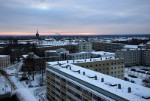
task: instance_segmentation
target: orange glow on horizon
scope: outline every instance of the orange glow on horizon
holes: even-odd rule
[[[40,32],[39,30],[39,34],[42,35],[93,35],[91,33],[83,32],[62,32],[58,33],[50,32]],[[23,36],[30,35],[35,35],[36,34],[36,30],[35,32],[0,32],[0,35],[13,36],[14,36],[17,35],[15,36],[19,35]]]

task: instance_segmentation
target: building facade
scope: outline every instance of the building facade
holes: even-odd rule
[[[2,68],[6,67],[10,65],[10,56],[8,55],[0,55],[0,68]]]
[[[72,60],[83,59],[87,59],[92,57],[92,53],[90,52],[80,52],[78,53],[74,53],[70,54],[67,56],[68,60]]]
[[[93,42],[92,44],[93,50],[100,51],[112,52],[116,52],[118,50],[122,49],[124,45],[125,44],[117,43],[105,43],[97,42]]]
[[[146,65],[150,66],[150,50],[146,49],[121,49],[123,50],[116,51],[116,57],[119,58],[124,58],[125,64],[126,66],[141,65]]]
[[[57,61],[66,60],[67,58],[68,53],[69,55],[69,51],[63,48],[59,48],[61,49],[51,50],[49,50],[45,51],[45,56],[47,59],[48,57],[50,61]]]
[[[80,42],[78,45],[78,51],[81,52],[91,52],[92,50],[92,43],[90,42]]]
[[[93,59],[86,60],[85,62],[80,62],[74,63],[75,65],[90,69],[98,72],[112,76],[117,78],[124,79],[124,59],[117,59],[103,58],[95,59],[97,58]]]
[[[47,86],[46,91],[47,97],[49,100],[50,101],[147,101],[146,97],[148,92],[149,92],[149,88],[141,87],[143,86],[138,85],[119,79],[113,77],[97,72],[93,71],[89,69],[83,68],[79,66],[74,65],[69,63],[63,63],[63,64],[57,62],[55,63],[47,63]],[[140,96],[139,97],[138,92],[140,92]],[[136,90],[137,88],[138,90],[138,91]]]

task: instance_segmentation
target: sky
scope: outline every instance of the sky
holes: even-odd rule
[[[150,32],[150,0],[0,0],[0,35],[35,35],[36,31],[38,30],[40,35],[45,35],[43,34],[52,35],[58,34],[69,35],[84,35],[111,34],[147,34]]]

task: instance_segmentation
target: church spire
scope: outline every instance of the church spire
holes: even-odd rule
[[[36,37],[39,38],[39,34],[37,29]]]

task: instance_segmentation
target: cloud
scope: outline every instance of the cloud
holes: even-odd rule
[[[0,10],[1,14],[0,19],[0,31],[30,31],[32,32],[38,29],[44,32],[45,31],[57,32],[58,31],[59,33],[64,32],[74,32],[72,33],[79,32],[102,33],[128,33],[133,32],[131,33],[144,32],[150,32],[149,23],[150,25],[150,1],[148,0],[141,0],[137,2],[137,0],[124,0],[126,1],[118,0],[21,0],[1,0],[0,3]]]

